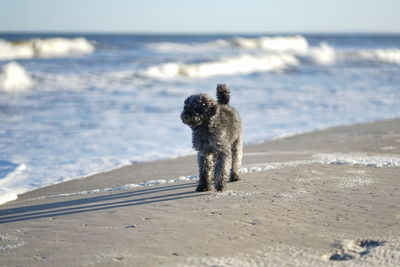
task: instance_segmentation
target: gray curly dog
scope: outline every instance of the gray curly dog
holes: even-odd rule
[[[197,94],[189,96],[184,103],[184,108],[181,117],[182,121],[192,129],[192,139],[193,147],[197,152],[197,157],[199,168],[199,183],[196,189],[198,192],[210,190],[210,183],[213,179],[216,191],[220,191],[224,190],[228,174],[231,182],[239,180],[238,172],[241,166],[242,154],[242,130],[241,121],[238,112],[228,104],[230,99],[230,91],[224,83],[217,86],[217,101],[205,94]]]

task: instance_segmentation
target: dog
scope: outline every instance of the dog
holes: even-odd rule
[[[240,117],[237,111],[229,105],[230,95],[230,91],[225,84],[218,84],[216,89],[217,101],[206,94],[197,94],[189,96],[184,102],[184,107],[181,116],[181,121],[192,129],[192,141],[193,147],[197,152],[197,158],[199,170],[199,182],[196,191],[201,192],[210,190],[210,184],[213,179],[216,191],[222,191],[225,189],[228,176],[231,183],[240,180],[238,172],[241,166],[242,156],[242,126]]]

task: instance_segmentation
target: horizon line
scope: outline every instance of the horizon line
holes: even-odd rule
[[[196,31],[192,32],[184,31],[100,31],[90,31],[80,31],[46,30],[35,31],[31,30],[16,30],[6,31],[0,30],[0,34],[67,34],[80,34],[97,35],[95,34],[104,35],[273,35],[280,34],[289,35],[287,34],[296,35],[326,35],[330,34],[335,35],[349,35],[353,34],[358,35],[400,35],[400,30],[399,32],[387,31],[263,31],[217,31]]]

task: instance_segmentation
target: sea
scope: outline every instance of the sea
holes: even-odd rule
[[[216,84],[225,83],[231,90],[231,105],[239,111],[242,119],[245,144],[253,144],[297,134],[330,127],[400,117],[400,35],[392,34],[214,34],[210,35],[188,34],[175,35],[161,34],[12,34],[0,33],[0,204],[17,198],[19,194],[42,187],[140,162],[171,158],[193,154],[190,129],[181,122],[180,115],[186,97],[200,92],[215,96]]]

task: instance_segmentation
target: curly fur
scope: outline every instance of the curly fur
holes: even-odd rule
[[[216,191],[220,191],[224,190],[227,179],[229,175],[229,181],[238,181],[239,177],[238,172],[241,166],[242,154],[242,130],[241,121],[239,115],[235,109],[229,105],[230,91],[223,83],[217,86],[217,101],[205,94],[198,94],[190,96],[184,101],[184,108],[181,117],[182,121],[192,129],[192,138],[193,148],[198,151],[199,181],[196,191],[206,191],[210,190],[210,183],[213,179]]]
[[[228,88],[225,84],[219,84],[217,87],[217,99],[219,104],[228,104],[230,99],[230,92]]]

